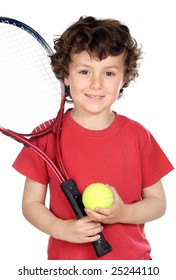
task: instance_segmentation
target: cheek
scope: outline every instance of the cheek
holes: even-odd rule
[[[119,83],[111,83],[109,86],[110,91],[115,94],[118,94],[120,90],[123,86],[123,83],[121,82],[117,82]]]
[[[84,91],[87,85],[86,86],[86,81],[82,81],[79,79],[70,79],[69,82],[70,90],[76,92],[74,93],[78,93]]]
[[[108,91],[109,91],[112,97],[112,98],[114,101],[118,99],[120,92],[121,88],[123,87],[123,83],[121,82],[119,83],[112,83],[109,87]]]

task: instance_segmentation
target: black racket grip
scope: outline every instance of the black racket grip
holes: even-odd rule
[[[84,210],[85,207],[84,206],[82,202],[82,197],[76,186],[76,185],[72,179],[69,179],[61,184],[61,188],[64,193],[66,196],[72,208],[78,219],[79,219],[87,215]],[[98,258],[112,251],[112,248],[108,242],[107,242],[102,233],[100,233],[100,238],[98,241],[92,242],[94,249]]]

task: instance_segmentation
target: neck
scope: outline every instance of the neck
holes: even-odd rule
[[[71,115],[72,117],[78,124],[87,129],[96,130],[101,130],[107,128],[113,121],[115,117],[115,113],[112,111],[107,112],[100,114],[83,114],[78,112],[73,108],[71,111]]]

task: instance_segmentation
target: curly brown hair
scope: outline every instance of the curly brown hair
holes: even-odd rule
[[[119,55],[124,52],[125,54],[125,73],[124,73],[126,82],[121,90],[120,95],[121,96],[124,88],[129,86],[130,82],[134,80],[138,75],[139,61],[142,57],[142,48],[138,46],[136,40],[131,36],[129,28],[124,24],[117,20],[111,19],[97,19],[93,17],[90,16],[86,17],[81,17],[78,21],[74,23],[60,36],[54,40],[54,45],[55,53],[51,57],[51,64],[54,72],[57,78],[62,82],[64,82],[64,78],[69,76],[69,72],[68,68],[71,61],[71,55],[74,53],[78,53],[82,51],[87,51],[91,57],[101,60],[109,56],[115,56]],[[71,96],[67,87],[66,87],[66,93],[67,101],[72,101]]]

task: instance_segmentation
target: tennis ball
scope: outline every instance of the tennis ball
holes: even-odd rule
[[[100,183],[94,183],[90,185],[84,190],[84,191],[82,195],[82,200],[85,207],[90,209],[95,210],[97,206],[98,207],[103,208],[108,208],[112,205],[113,201],[113,194],[110,188],[104,184]]]

